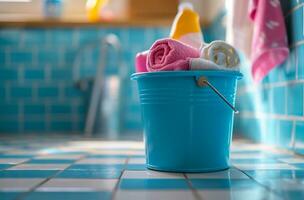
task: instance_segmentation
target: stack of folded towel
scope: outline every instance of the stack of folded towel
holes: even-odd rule
[[[223,41],[214,41],[209,44],[205,44],[202,39],[202,34],[199,23],[199,18],[190,5],[186,4],[181,6],[171,29],[170,38],[161,39],[156,41],[149,50],[137,54],[135,62],[136,68],[136,72],[146,72],[169,71],[175,71],[179,70],[183,71],[192,70],[239,70],[239,57],[235,48]]]
[[[235,49],[230,45],[223,41],[214,41],[209,44],[205,44],[201,49],[197,49],[181,42],[170,38],[166,38],[158,40],[151,46],[150,50],[137,54],[136,59],[136,72],[174,71],[201,70],[239,70],[239,57]]]

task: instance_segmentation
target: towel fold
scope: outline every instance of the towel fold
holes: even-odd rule
[[[194,71],[197,70],[218,70],[222,69],[222,68],[213,62],[212,61],[201,58],[191,58],[190,61],[190,70]]]
[[[237,68],[239,63],[239,58],[238,54],[234,48],[234,47],[223,41],[214,41],[209,44],[202,47],[200,57],[209,60],[222,67],[227,68]]]
[[[147,56],[149,52],[148,50],[143,52],[137,53],[135,60],[135,61],[136,72],[145,72],[149,71],[147,69],[146,62],[147,64]]]
[[[189,70],[193,71],[206,70],[226,70],[230,71],[228,70],[233,71],[233,70],[238,71],[239,69],[238,67],[230,68],[225,67],[221,66],[220,66],[209,60],[207,60],[203,58],[190,58],[189,64],[190,66]]]
[[[189,70],[189,58],[198,58],[199,56],[199,51],[196,49],[173,39],[162,39],[155,42],[150,49],[147,59],[147,70],[150,71],[166,71],[185,70]]]

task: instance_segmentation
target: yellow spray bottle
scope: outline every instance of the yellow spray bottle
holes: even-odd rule
[[[203,35],[201,31],[199,19],[199,15],[194,11],[193,6],[191,3],[186,2],[180,4],[178,10],[178,12],[175,18],[171,28],[170,37],[171,38],[178,40],[195,48],[199,49],[203,43]]]
[[[95,22],[100,20],[100,10],[105,3],[106,5],[107,1],[108,0],[87,0],[86,5],[87,13],[89,21]]]

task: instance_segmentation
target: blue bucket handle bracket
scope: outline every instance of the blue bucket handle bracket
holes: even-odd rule
[[[212,90],[213,91],[230,107],[234,112],[234,113],[238,114],[239,112],[225,97],[224,95],[220,93],[218,89],[211,84],[207,79],[207,78],[203,76],[198,76],[200,77],[196,77],[196,82],[199,88],[200,87],[209,86]]]

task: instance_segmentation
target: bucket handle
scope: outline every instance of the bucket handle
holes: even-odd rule
[[[225,98],[225,96],[218,91],[205,77],[201,76],[202,77],[197,78],[196,82],[199,87],[203,87],[207,85],[208,86],[225,102],[236,114],[240,112]]]

